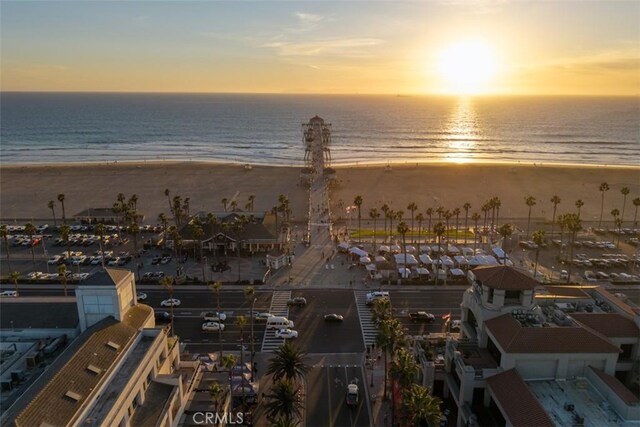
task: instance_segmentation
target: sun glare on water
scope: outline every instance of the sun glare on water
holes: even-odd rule
[[[485,93],[489,91],[492,78],[495,76],[497,69],[495,55],[489,46],[482,42],[476,41],[467,41],[458,43],[447,48],[441,52],[439,59],[439,71],[445,83],[444,90],[449,93],[464,94],[470,94]]]

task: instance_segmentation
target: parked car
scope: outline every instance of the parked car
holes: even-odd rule
[[[160,256],[156,256],[152,259],[151,263],[152,265],[156,265],[160,263],[161,259],[161,257]]]
[[[62,257],[59,255],[55,255],[51,257],[50,257],[47,262],[50,265],[56,265],[62,263],[63,261]]]
[[[225,327],[225,325],[221,323],[215,322],[207,322],[202,324],[202,331],[208,332],[212,332],[223,331]]]
[[[255,320],[259,322],[266,322],[268,318],[273,317],[274,315],[270,313],[266,312],[260,312],[255,314]]]
[[[287,305],[292,306],[305,306],[307,303],[306,299],[303,297],[294,297],[296,298],[292,298],[287,301]]]
[[[163,311],[155,311],[155,320],[158,321],[170,321],[171,319],[171,315],[169,312]]]
[[[14,291],[8,290],[6,291],[4,291],[0,292],[0,297],[18,297],[18,291],[12,290]]]
[[[226,314],[224,313],[219,313],[215,311],[211,311],[213,312],[206,312],[202,313],[202,316],[205,321],[212,322],[224,322],[226,319]]]
[[[163,307],[175,307],[180,306],[181,302],[180,300],[175,298],[170,298],[172,299],[163,300],[160,305]]]
[[[324,320],[327,321],[331,321],[342,322],[344,319],[345,318],[341,315],[334,313],[330,314],[328,314],[324,316]]]
[[[349,384],[347,388],[346,400],[346,404],[353,407],[357,406],[359,399],[359,389],[357,385],[355,384]]]
[[[275,335],[276,338],[290,339],[299,337],[298,336],[298,332],[287,328],[288,329],[282,329],[276,330]]]
[[[431,323],[435,321],[435,317],[433,314],[425,312],[426,311],[417,311],[419,312],[415,312],[409,313],[409,319],[413,322],[424,322]]]
[[[164,265],[168,264],[171,260],[171,257],[164,257],[160,260],[160,264]]]
[[[139,301],[143,301],[147,299],[147,294],[143,292],[137,292],[136,297],[137,300]]]

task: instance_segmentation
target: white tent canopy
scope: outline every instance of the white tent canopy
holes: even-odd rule
[[[369,271],[375,271],[376,269],[376,268],[375,264],[370,264],[366,265],[366,270]]]
[[[430,271],[427,268],[419,267],[415,269],[416,273],[420,275],[430,275]]]
[[[379,245],[378,251],[381,253],[390,252],[390,250],[389,246],[385,245],[381,245],[380,247]]]
[[[452,267],[454,264],[453,260],[448,256],[445,255],[440,257],[440,265],[443,265],[448,267]]]
[[[458,254],[460,253],[460,249],[457,247],[453,245],[449,245],[448,248],[448,252],[451,254]]]
[[[431,251],[431,246],[427,245],[420,245],[419,248],[421,253],[430,253]]]
[[[360,258],[360,263],[364,265],[369,264],[371,263],[371,259],[367,256],[364,256]]]
[[[338,249],[347,250],[349,249],[350,245],[346,242],[342,242],[337,245]]]
[[[399,275],[400,273],[401,278],[406,278],[410,277],[411,273],[412,272],[408,269],[403,267],[398,269]]]
[[[391,252],[395,253],[399,253],[401,251],[401,247],[399,245],[395,244],[390,247],[391,251]]]
[[[375,262],[386,262],[387,260],[384,256],[378,255],[376,256],[375,257]]]
[[[429,255],[425,254],[420,254],[419,257],[420,262],[424,264],[432,264],[433,262],[432,258]]]
[[[405,265],[405,256],[406,258],[406,265],[417,265],[419,264],[417,260],[414,255],[410,254],[395,254],[394,256],[397,265]]]
[[[368,256],[368,253],[360,248],[354,247],[349,250],[350,252],[351,253],[359,256],[360,257],[364,257]]]
[[[455,263],[459,266],[468,266],[469,264],[468,260],[463,256],[459,255],[454,257]]]
[[[411,253],[412,253],[416,252],[416,248],[414,246],[410,245],[406,245],[405,247],[405,251]]]
[[[449,270],[452,276],[460,277],[464,277],[465,275],[464,271],[460,269],[456,268]]]

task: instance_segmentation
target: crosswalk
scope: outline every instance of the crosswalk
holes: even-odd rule
[[[369,308],[366,304],[366,294],[371,291],[365,290],[355,290],[354,293],[355,300],[362,331],[365,347],[374,343],[375,343],[377,332],[377,328],[373,321],[371,310]]]
[[[283,316],[288,318],[289,310],[287,302],[291,297],[291,291],[274,291],[272,296],[271,305],[269,312],[276,316]],[[272,352],[284,343],[284,339],[275,337],[275,330],[266,329],[263,339],[262,348],[261,352]]]

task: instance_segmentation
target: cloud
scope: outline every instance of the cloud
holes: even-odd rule
[[[323,16],[320,15],[301,12],[297,12],[293,14],[300,22],[302,24],[313,24],[319,22],[323,20]]]
[[[286,41],[279,41],[267,43],[261,46],[276,50],[277,54],[281,56],[324,56],[337,55],[353,57],[364,57],[369,56],[361,49],[364,49],[382,44],[385,41],[375,38],[358,38],[344,39],[330,39],[300,42]]]
[[[633,71],[640,72],[640,57],[635,53],[616,51],[612,51],[589,56],[580,57],[556,62],[553,66],[557,69],[570,72],[581,73],[599,73],[622,72]]]

